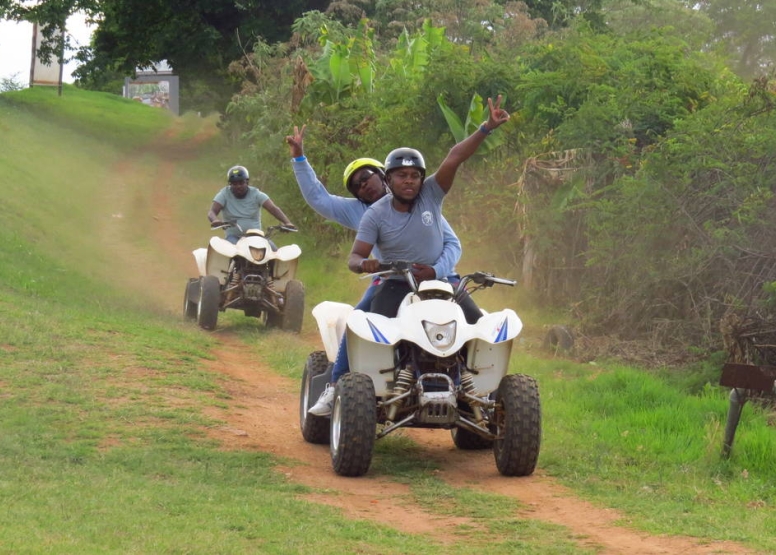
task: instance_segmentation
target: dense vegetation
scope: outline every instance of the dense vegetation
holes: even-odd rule
[[[433,167],[451,145],[482,122],[483,99],[503,92],[513,116],[510,126],[492,137],[478,161],[466,169],[446,206],[469,251],[496,243],[500,249],[489,256],[506,261],[541,302],[567,309],[586,333],[646,339],[656,348],[692,345],[715,350],[719,345],[718,320],[727,311],[768,311],[771,305],[774,255],[770,238],[775,129],[773,82],[766,75],[747,83],[728,69],[721,59],[703,50],[702,36],[679,37],[675,27],[651,25],[659,14],[640,7],[645,25],[624,10],[605,33],[581,19],[557,31],[531,16],[525,5],[514,4],[489,19],[488,36],[467,35],[460,26],[453,35],[428,22],[395,38],[377,22],[365,19],[350,27],[313,12],[296,21],[293,41],[278,46],[258,42],[252,54],[233,66],[244,82],[243,91],[228,105],[224,126],[234,137],[250,141],[266,180],[288,179],[286,170],[276,162],[288,154],[281,137],[295,124],[308,123],[308,153],[321,178],[336,187],[342,166],[355,155],[383,156],[392,146],[408,144],[422,149]],[[672,19],[679,28],[701,28],[707,20],[700,12],[676,7]],[[323,246],[338,232],[311,217],[308,225],[318,225]]]
[[[727,312],[766,314],[772,309],[776,279],[772,236],[776,89],[769,68],[776,58],[772,6],[754,2],[654,0],[582,0],[510,2],[330,2],[324,14],[311,4],[286,3],[271,32],[265,26],[269,3],[240,4],[242,11],[227,17],[231,3],[209,0],[184,13],[165,2],[137,6],[124,0],[48,2],[22,9],[19,2],[0,0],[0,13],[50,20],[63,10],[84,9],[101,21],[90,51],[84,52],[83,85],[100,88],[112,74],[165,56],[184,77],[184,106],[213,106],[235,91],[223,108],[223,129],[236,142],[253,147],[259,181],[290,182],[283,139],[295,124],[307,123],[307,150],[319,176],[336,190],[343,166],[356,155],[383,156],[396,145],[410,145],[422,150],[433,169],[450,146],[481,123],[484,98],[504,93],[513,121],[490,138],[480,155],[461,175],[445,209],[464,240],[467,256],[498,243],[499,251],[488,253],[533,291],[537,301],[566,311],[585,333],[628,339],[647,338],[652,346],[719,348],[718,321]],[[321,222],[304,206],[295,206],[296,219],[316,228],[321,247],[345,240],[343,232]],[[290,193],[283,206],[299,203]]]

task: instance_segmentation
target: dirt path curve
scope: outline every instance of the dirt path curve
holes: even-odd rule
[[[227,377],[225,386],[231,396],[226,409],[208,409],[207,414],[227,424],[209,431],[228,449],[259,450],[271,453],[288,461],[280,469],[289,480],[316,488],[317,493],[307,496],[308,500],[336,507],[350,518],[372,520],[407,533],[423,534],[440,542],[460,541],[460,537],[449,532],[463,524],[478,530],[481,525],[473,519],[435,514],[414,503],[409,488],[383,477],[369,475],[356,479],[338,477],[332,470],[327,446],[314,445],[303,442],[298,423],[298,383],[275,373],[225,328],[213,333],[219,345],[213,353],[214,360],[206,363],[212,371]],[[523,504],[515,518],[533,519],[566,527],[580,546],[605,554],[743,554],[752,552],[732,542],[703,542],[687,537],[659,537],[615,525],[624,515],[613,510],[602,509],[580,499],[538,469],[532,477],[506,479],[497,473],[491,451],[477,452],[455,450],[448,432],[436,430],[408,430],[407,434],[439,464],[439,476],[451,485],[508,496]],[[153,191],[154,221],[150,228],[156,243],[163,252],[146,260],[150,265],[161,253],[177,276],[191,270],[190,253],[174,220],[176,198],[163,187]],[[148,172],[148,157],[143,158],[143,169],[129,157],[115,168],[131,180],[131,172]],[[185,161],[185,156],[177,156],[175,160],[159,158],[157,168],[165,176],[173,175],[175,164]],[[179,310],[178,295],[166,295],[158,300],[176,314]],[[135,258],[134,269],[137,276],[150,275],[151,268],[142,268],[142,259]],[[319,344],[316,335],[298,338],[315,350]],[[182,287],[176,281],[167,288],[173,292]],[[118,242],[115,233],[111,242]]]
[[[219,334],[220,346],[215,353],[216,359],[208,364],[211,370],[233,378],[225,385],[232,398],[228,410],[210,410],[209,415],[229,424],[212,431],[212,435],[230,449],[259,449],[294,461],[282,469],[290,480],[325,490],[310,497],[314,501],[338,507],[349,517],[376,520],[405,532],[426,534],[440,541],[451,541],[450,529],[462,524],[478,528],[478,523],[466,518],[451,518],[429,513],[412,503],[408,487],[380,477],[342,478],[332,472],[328,447],[308,444],[302,439],[298,424],[298,383],[273,373],[262,361],[246,353],[244,346],[225,331]],[[476,452],[456,450],[448,433],[440,430],[408,430],[407,434],[422,447],[440,466],[439,476],[451,485],[503,495],[516,499],[525,506],[515,516],[522,519],[534,519],[566,527],[583,547],[592,548],[603,554],[742,554],[751,552],[732,542],[704,543],[687,537],[658,537],[614,525],[623,515],[617,511],[599,508],[574,496],[572,492],[538,470],[533,476],[524,478],[504,478],[497,473],[491,451]]]

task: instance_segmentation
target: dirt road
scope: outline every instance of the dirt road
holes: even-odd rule
[[[229,424],[212,432],[229,449],[258,449],[296,461],[300,465],[281,469],[290,480],[324,490],[310,497],[314,501],[337,507],[348,517],[374,520],[405,532],[425,534],[439,541],[450,541],[450,529],[463,524],[477,529],[477,523],[465,518],[450,518],[427,512],[412,503],[409,487],[381,477],[341,478],[332,471],[328,447],[305,443],[299,431],[298,404],[298,383],[273,373],[262,361],[246,355],[246,349],[226,331],[217,334],[220,345],[210,366],[211,370],[234,378],[226,385],[231,397],[229,410],[211,411],[210,415]],[[570,491],[543,474],[540,467],[532,477],[506,479],[497,472],[491,451],[462,451],[455,449],[448,432],[440,430],[411,430],[406,432],[440,466],[439,477],[451,485],[507,496],[518,500],[523,507],[514,517],[522,519],[533,519],[562,526],[568,529],[582,547],[591,548],[602,554],[742,554],[751,552],[731,542],[716,542],[709,544],[685,537],[656,537],[614,524],[625,516],[613,510],[599,508],[575,497]]]

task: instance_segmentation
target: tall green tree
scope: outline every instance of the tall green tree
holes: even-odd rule
[[[640,30],[644,32],[657,28],[669,28],[686,43],[696,50],[701,50],[706,46],[713,33],[713,24],[705,13],[695,7],[693,2],[686,3],[682,1],[672,0],[651,0],[647,2],[635,3],[631,0],[607,0],[604,13],[607,29],[618,35],[628,34]]]
[[[139,68],[151,68],[164,59],[187,82],[194,80],[207,83],[209,87],[227,97],[235,87],[228,82],[227,71],[230,62],[243,56],[260,36],[267,42],[286,40],[291,36],[290,28],[295,19],[306,10],[325,7],[329,0],[244,0],[237,2],[230,0],[44,0],[34,5],[24,0],[2,0],[0,14],[2,18],[60,25],[71,14],[79,10],[85,12],[96,25],[91,44],[79,53],[78,59],[83,62],[75,75],[86,82],[107,71],[131,75]]]
[[[695,3],[711,20],[715,26],[712,43],[720,46],[728,52],[733,61],[733,67],[743,78],[753,78],[761,75],[776,66],[776,2],[757,0],[704,0]]]
[[[616,182],[605,201],[595,202],[588,215],[591,262],[585,309],[602,330],[619,329],[635,336],[649,330],[666,334],[665,338],[691,337],[696,345],[717,343],[720,318],[730,309],[751,314],[773,314],[773,296],[764,287],[776,281],[773,184],[776,177],[776,107],[769,89],[773,84],[764,79],[745,89],[732,80],[726,85],[720,80],[716,86],[716,102],[685,117],[645,156],[636,174]]]

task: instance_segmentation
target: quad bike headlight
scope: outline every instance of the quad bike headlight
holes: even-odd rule
[[[255,261],[261,261],[264,257],[266,252],[266,248],[263,248],[249,247],[250,253],[252,257]]]
[[[445,350],[451,346],[455,340],[457,324],[454,320],[444,324],[438,324],[423,320],[422,323],[425,332],[430,342],[436,349]]]

